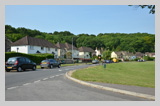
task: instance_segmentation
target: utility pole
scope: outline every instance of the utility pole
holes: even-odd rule
[[[72,62],[73,60],[73,36],[72,38]]]

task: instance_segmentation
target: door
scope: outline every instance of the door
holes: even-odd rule
[[[21,63],[19,63],[21,68],[24,69],[26,69],[26,65],[25,58],[21,57],[20,59],[19,57],[19,62]]]
[[[26,69],[32,69],[32,67],[33,67],[30,59],[26,58],[25,57],[26,61]]]

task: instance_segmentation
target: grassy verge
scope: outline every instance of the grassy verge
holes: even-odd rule
[[[73,77],[74,77],[81,80],[88,81],[99,82],[108,83],[119,84],[130,85],[146,87],[150,87],[155,88],[155,62],[128,62],[124,63],[119,63],[107,64],[107,66],[105,70],[102,65],[93,67],[90,67],[86,69],[80,69],[73,73],[72,76]]]

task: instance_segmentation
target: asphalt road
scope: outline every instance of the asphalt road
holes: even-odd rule
[[[27,70],[29,71],[19,72],[13,71],[5,73],[5,100],[8,101],[149,101],[146,99],[140,98],[132,96],[111,92],[85,86],[81,85],[70,80],[65,77],[65,73],[71,70],[88,67],[89,66],[94,66],[92,65],[82,65],[78,66],[70,66],[58,68],[50,69],[38,69],[35,71]]]

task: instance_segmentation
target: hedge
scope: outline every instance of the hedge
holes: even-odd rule
[[[42,54],[26,54],[22,53],[10,52],[5,52],[5,61],[6,61],[9,59],[7,58],[20,56],[29,58],[31,60],[37,64],[40,64],[41,61],[47,58],[49,59],[50,58],[54,58],[54,55],[52,54],[46,54],[48,53]]]

